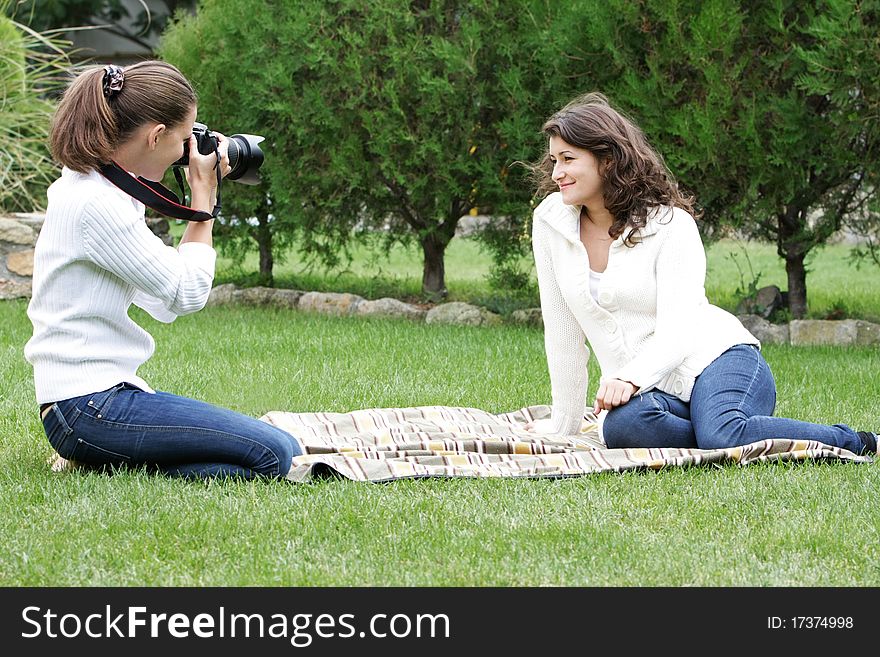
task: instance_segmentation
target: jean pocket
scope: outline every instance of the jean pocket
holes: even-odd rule
[[[98,445],[85,439],[72,435],[70,441],[74,443],[71,456],[66,458],[86,463],[117,465],[127,464],[131,461],[131,457],[105,448]]]
[[[126,383],[121,383],[100,392],[90,395],[83,412],[99,420],[103,419],[108,413],[114,400],[121,390],[125,389]]]
[[[48,441],[57,452],[65,458],[71,458],[71,454],[75,451],[76,440],[73,436],[74,432],[73,426],[80,412],[75,406],[70,405],[67,417],[58,402],[50,407],[43,420],[43,425]]]

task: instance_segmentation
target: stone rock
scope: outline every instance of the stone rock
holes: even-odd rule
[[[765,319],[770,317],[773,313],[782,308],[783,304],[783,295],[779,287],[775,285],[770,285],[759,289],[756,294],[756,303],[765,309],[762,314]]]
[[[500,324],[501,320],[500,316],[483,308],[461,302],[450,302],[436,306],[427,313],[426,323],[451,324],[474,326],[490,326]]]
[[[208,305],[219,305],[231,303],[235,301],[235,294],[237,290],[236,286],[233,284],[223,284],[215,287],[211,290],[207,304]]]
[[[6,260],[6,265],[9,271],[20,276],[33,276],[34,253],[33,249],[23,251],[19,251],[8,254]]]
[[[845,320],[793,320],[790,324],[791,344],[800,346],[819,345],[850,345],[855,343],[856,335],[855,326]]]
[[[403,317],[416,320],[423,320],[427,311],[393,298],[382,298],[377,300],[365,300],[356,306],[356,314],[360,315],[390,317]]]
[[[306,292],[300,297],[298,306],[300,310],[314,312],[318,312],[335,315],[349,315],[355,313],[359,304],[365,301],[363,298],[357,295],[346,293],[336,293]]]
[[[752,314],[738,315],[738,319],[749,332],[763,344],[789,344],[790,340],[790,333],[788,324],[773,324],[762,317]]]
[[[880,324],[870,322],[863,320],[850,320],[856,322],[856,344],[861,345],[871,345],[880,344]]]
[[[303,296],[304,292],[298,290],[269,288],[260,286],[240,289],[233,284],[222,284],[213,288],[209,297],[208,305],[217,305],[235,303],[252,306],[269,306],[292,309],[297,307],[299,299]]]
[[[11,213],[8,217],[34,229],[38,234],[45,220],[45,213],[32,212],[34,213]]]
[[[770,285],[757,290],[754,298],[747,298],[742,300],[737,308],[737,314],[751,314],[758,315],[766,319],[770,318],[775,312],[783,307],[783,294],[778,286],[774,285]]]
[[[273,289],[271,301],[271,305],[275,307],[290,309],[294,309],[298,308],[299,302],[305,292],[300,290],[288,289]]]
[[[5,300],[19,298],[26,298],[31,296],[31,282],[22,282],[6,279],[0,279],[0,299]]]
[[[170,233],[170,226],[168,221],[163,217],[146,217],[146,224],[154,234],[161,238],[166,245],[173,246],[174,244],[174,240]]]
[[[33,228],[15,219],[8,217],[0,217],[0,241],[8,242],[30,246],[34,246],[36,241],[37,233]]]
[[[273,305],[275,289],[263,286],[256,286],[236,290],[234,294],[236,300],[244,305],[253,306],[266,306]]]
[[[863,345],[876,344],[880,343],[880,326],[867,321],[847,319],[849,320],[793,320],[790,325],[791,329],[791,344],[796,345]]]
[[[529,308],[514,311],[511,316],[511,320],[515,323],[519,323],[536,326],[543,326],[543,320],[542,313],[540,308]]]

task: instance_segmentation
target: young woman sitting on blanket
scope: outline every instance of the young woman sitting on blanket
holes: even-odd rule
[[[635,123],[610,106],[605,96],[593,92],[575,100],[549,118],[542,128],[549,141],[548,151],[535,168],[539,192],[547,196],[534,211],[533,242],[545,333],[545,347],[552,387],[552,416],[527,425],[534,432],[570,434],[578,432],[586,408],[588,341],[602,372],[592,411],[605,412],[602,433],[608,448],[665,447],[714,449],[735,447],[769,438],[813,440],[860,454],[877,452],[877,435],[840,424],[828,426],[772,416],[776,398],[775,382],[757,341],[733,315],[709,303],[704,292],[706,257],[694,216],[694,199],[682,193],[664,164]]]
[[[194,210],[211,213],[218,184],[217,166],[224,176],[230,171],[226,138],[219,134],[217,154],[201,155],[193,131],[197,99],[192,86],[174,66],[151,60],[126,67],[96,67],[82,73],[71,83],[57,109],[49,139],[54,157],[63,165],[62,176],[49,187],[47,215],[35,248],[32,298],[27,311],[35,329],[24,354],[33,367],[36,395],[47,439],[63,458],[93,465],[146,465],[172,476],[284,477],[301,448],[290,434],[256,419],[191,399],[153,390],[136,372],[155,350],[153,338],[129,318],[127,311],[133,303],[163,323],[203,308],[212,286],[216,255],[212,245],[212,221],[189,222],[177,249],[165,245],[145,224],[145,206],[115,186],[101,172],[102,165],[114,163],[132,175],[159,182],[171,165],[183,156],[185,143],[189,144],[188,178]]]

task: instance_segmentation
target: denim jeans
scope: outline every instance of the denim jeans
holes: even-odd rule
[[[690,402],[684,402],[672,395],[656,390],[635,396],[627,403],[608,412],[603,424],[604,439],[609,448],[636,447],[657,448],[668,447],[713,449],[728,448],[772,438],[812,440],[860,453],[864,446],[854,430],[842,423],[830,426],[783,418],[772,417],[776,401],[775,382],[769,367],[758,349],[751,345],[742,344],[730,348],[715,360],[696,378]]]
[[[51,406],[43,419],[44,430],[51,444],[62,457],[89,464],[147,466],[169,475],[196,478],[223,476],[250,478],[257,476],[282,477],[289,471],[292,457],[302,452],[298,442],[283,430],[251,417],[203,402],[162,392],[147,393],[125,382],[106,390],[57,402]]]

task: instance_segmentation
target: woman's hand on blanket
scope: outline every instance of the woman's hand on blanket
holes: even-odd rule
[[[609,410],[627,403],[638,388],[637,386],[630,382],[617,379],[610,379],[601,383],[597,392],[593,408],[594,414],[598,414],[601,410]]]
[[[523,428],[528,432],[540,434],[550,434],[555,433],[555,425],[551,418],[546,418],[544,419],[534,420],[525,424]]]

